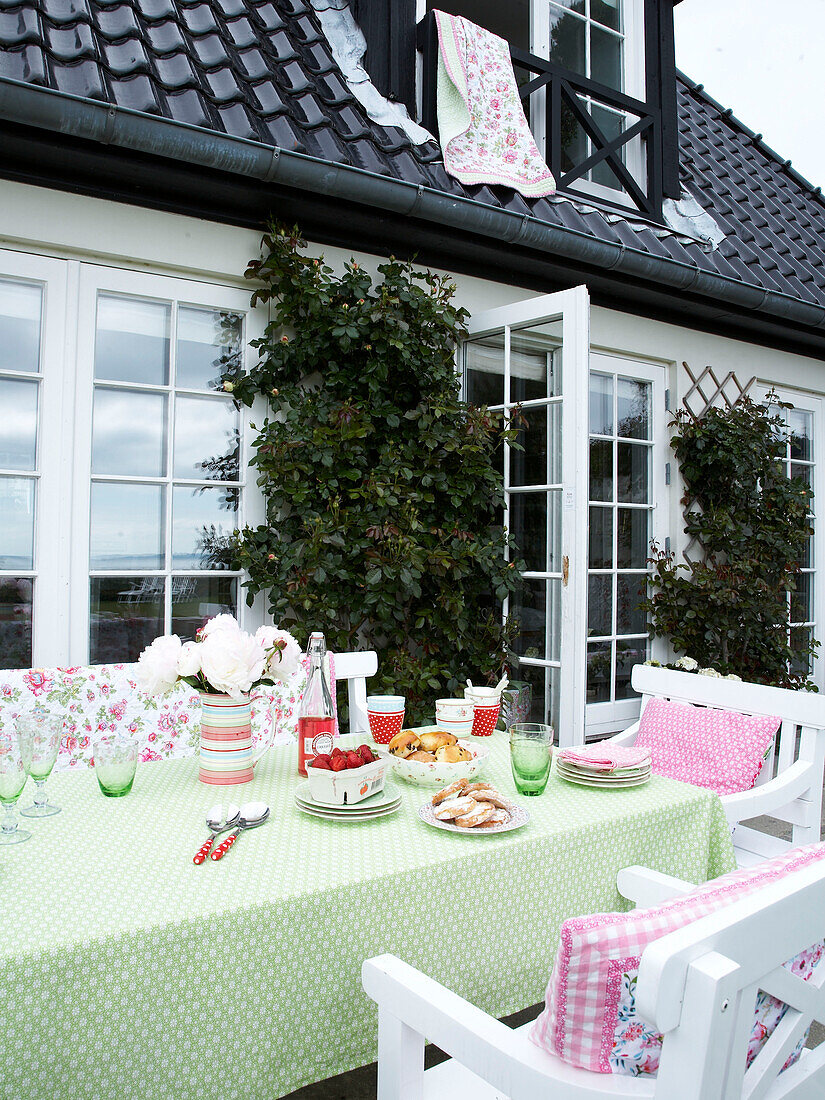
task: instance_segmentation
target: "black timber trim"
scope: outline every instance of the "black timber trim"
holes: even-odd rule
[[[17,124],[0,122],[0,141],[5,152],[0,178],[260,231],[271,216],[299,224],[309,239],[325,245],[372,254],[415,258],[419,263],[543,294],[585,282],[595,305],[768,347],[825,360],[825,332],[709,300],[706,296],[663,288],[661,284],[553,255],[361,204],[330,199],[301,190],[123,149],[113,157],[111,147]]]
[[[415,0],[350,0],[353,16],[363,32],[367,45],[364,64],[374,84],[387,99],[399,101],[405,105],[413,118],[416,113],[416,89]]]
[[[679,141],[677,107],[675,52],[673,9],[674,0],[646,0],[644,12],[644,36],[646,101],[658,107],[661,123],[661,169],[662,191],[665,196],[679,199],[681,192],[679,173]]]

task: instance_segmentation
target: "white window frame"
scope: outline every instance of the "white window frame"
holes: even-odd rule
[[[71,441],[67,428],[73,401],[73,390],[63,371],[72,342],[72,315],[67,309],[69,274],[65,261],[2,249],[0,253],[0,274],[3,278],[42,286],[40,372],[25,376],[39,383],[35,478],[34,557],[32,570],[4,570],[3,575],[33,578],[32,631],[32,664],[56,664],[68,648],[68,616],[63,596],[69,587],[66,549],[68,545],[71,505],[62,487],[62,474],[70,460]]]
[[[78,330],[74,385],[78,400],[75,422],[75,440],[72,482],[74,499],[71,538],[71,612],[70,659],[72,663],[87,664],[89,659],[90,597],[90,532],[92,424],[97,295],[103,292],[229,311],[244,315],[244,351],[248,358],[250,341],[262,335],[265,322],[260,312],[250,308],[248,291],[229,286],[82,263],[79,276],[78,299]],[[264,522],[264,504],[249,468],[252,434],[251,411],[241,407],[241,499],[237,518],[239,528]],[[220,577],[238,576],[237,606],[238,618],[245,629],[254,629],[264,622],[261,598],[250,609],[246,606],[240,574],[225,570],[178,570],[171,568],[169,553],[170,538],[167,501],[166,546],[164,569],[135,571],[135,575],[167,576],[181,573]],[[166,477],[162,479],[169,495],[174,480],[170,455]],[[169,593],[167,585],[165,617],[170,617]]]
[[[667,423],[670,418],[665,407],[665,393],[667,385],[667,366],[610,352],[591,349],[590,372],[598,372],[651,383],[651,424],[648,477],[650,499],[648,509],[650,516],[649,537],[662,546],[669,532],[670,502],[666,480],[666,472],[669,450]],[[627,699],[588,703],[586,707],[586,732],[588,737],[602,736],[625,728],[638,718],[641,703],[638,696]],[[612,537],[612,566],[610,570],[595,570],[615,577],[617,573],[617,526],[614,521]],[[660,660],[665,656],[666,642],[657,638],[650,643],[650,654]],[[615,677],[616,634],[611,637],[611,693]],[[616,446],[614,442],[614,499],[617,485]],[[631,508],[635,505],[613,501],[614,516],[617,507]],[[589,507],[589,476],[586,487]],[[618,635],[620,639],[630,636]]]
[[[509,369],[511,329],[534,326],[560,320],[562,325],[561,344],[562,353],[561,542],[562,568],[560,572],[526,573],[527,578],[557,579],[561,581],[559,659],[522,658],[522,665],[543,668],[559,668],[559,693],[558,744],[563,745],[582,744],[585,732],[585,679],[588,511],[587,507],[589,339],[590,308],[587,287],[579,287],[488,310],[473,316],[468,325],[469,340],[498,332],[504,333],[504,406],[506,415],[510,407]],[[508,524],[508,497],[505,492],[505,528]],[[505,482],[510,454],[505,447]]]
[[[753,389],[753,399],[768,405],[768,392],[776,394],[780,401],[787,402],[813,415],[813,512],[815,517],[812,554],[814,585],[814,620],[812,630],[813,635],[825,648],[825,552],[825,403],[822,398],[811,393],[760,379]],[[821,692],[825,690],[825,660],[821,649],[813,656],[811,678]]]

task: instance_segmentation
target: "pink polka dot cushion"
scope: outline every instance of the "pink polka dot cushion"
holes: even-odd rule
[[[721,795],[750,790],[756,781],[765,755],[779,728],[781,719],[774,716],[753,716],[659,699],[651,699],[643,711],[636,746],[650,748],[652,771],[657,774],[713,790]]]

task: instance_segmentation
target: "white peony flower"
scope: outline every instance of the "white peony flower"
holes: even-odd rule
[[[228,614],[220,614],[207,621],[204,625],[198,632],[198,638],[202,640],[217,631],[240,631],[240,626],[237,620],[232,616]]]
[[[676,666],[682,670],[691,672],[696,671],[699,667],[698,661],[688,656],[683,656],[676,661]]]
[[[139,689],[149,695],[157,695],[166,693],[174,687],[178,680],[178,660],[181,649],[181,641],[177,635],[157,637],[141,654],[138,660],[135,676]]]
[[[698,670],[698,674],[701,675],[713,678],[722,678],[721,674],[716,670],[712,668],[702,668]]]
[[[189,641],[183,644],[178,659],[178,674],[182,677],[188,677],[197,676],[201,669],[200,644],[192,641]]]
[[[288,632],[279,628],[266,626],[258,629],[255,636],[256,641],[266,652],[267,662],[264,675],[283,681],[287,681],[297,669],[302,655],[301,647],[295,638]]]
[[[215,691],[225,693],[236,699],[244,698],[263,674],[266,657],[263,649],[251,635],[238,629],[215,629],[199,643],[202,675]],[[232,618],[227,615],[218,618]]]

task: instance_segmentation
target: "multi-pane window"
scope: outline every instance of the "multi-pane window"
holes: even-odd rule
[[[815,568],[815,538],[813,534],[808,540],[800,571],[796,580],[796,591],[789,596],[789,642],[792,649],[799,654],[792,670],[804,676],[811,672],[810,658],[805,651],[810,642],[812,635],[816,637]],[[784,464],[788,477],[803,479],[813,495],[815,483],[815,458],[814,413],[806,409],[794,407],[789,409],[773,409],[774,414],[782,418],[786,426],[786,438]],[[812,494],[809,521],[811,527],[815,528],[815,503]]]
[[[237,573],[231,572],[230,542],[237,525],[243,480],[239,410],[220,385],[221,371],[240,357],[244,343],[244,319],[234,312],[177,302],[100,291],[96,296],[89,544],[89,638],[91,663],[134,659],[156,635],[171,631],[189,638],[208,616],[237,609]]]
[[[592,371],[590,377],[589,424],[589,529],[587,695],[588,703],[612,703],[632,697],[630,678],[633,665],[648,659],[648,623],[641,604],[645,597],[653,511],[653,382],[615,372]]]
[[[31,663],[33,590],[36,580],[35,525],[40,469],[40,442],[38,438],[38,417],[42,376],[43,288],[41,284],[0,278],[0,407],[3,413],[0,423],[0,649],[3,667],[25,667]]]
[[[627,54],[637,43],[629,41],[627,26],[633,0],[549,0],[539,8],[539,43],[548,42],[547,55],[551,61],[615,91],[627,91]],[[568,104],[562,104],[562,169],[569,171],[593,153],[593,143]],[[635,123],[638,118],[580,94],[578,99],[604,136],[610,141]],[[608,188],[622,190],[622,185],[610,167],[603,161],[592,168],[584,178]]]
[[[503,411],[513,428],[517,428],[519,449],[506,446],[502,453],[507,527],[526,565],[520,590],[510,601],[506,611],[520,622],[513,648],[521,659],[519,675],[532,686],[533,714],[540,721],[557,722],[560,667],[562,558],[561,545],[562,474],[561,469],[561,359],[559,323],[553,322],[470,341],[465,346],[465,387],[468,401]],[[509,356],[504,357],[506,337],[509,341]]]

